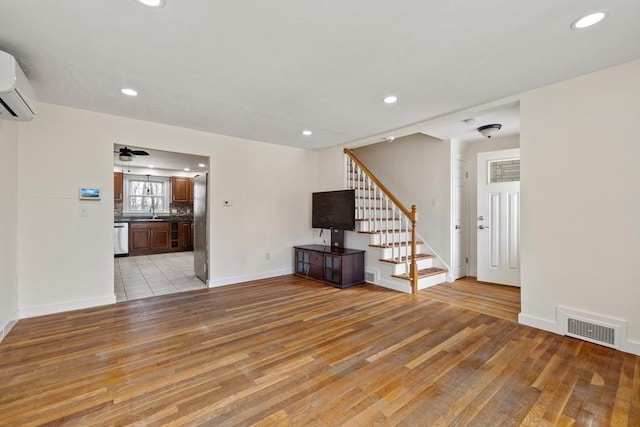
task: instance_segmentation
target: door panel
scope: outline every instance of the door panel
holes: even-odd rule
[[[466,227],[467,223],[466,218],[467,207],[466,184],[466,163],[460,159],[454,159],[454,173],[453,180],[454,186],[452,196],[452,240],[451,251],[452,255],[451,266],[451,278],[454,280],[463,277],[467,275],[467,246]]]

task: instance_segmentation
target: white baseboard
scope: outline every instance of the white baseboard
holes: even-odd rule
[[[25,307],[19,308],[19,319],[27,318],[56,313],[81,309],[112,304],[116,303],[116,295],[114,294],[108,296],[78,300],[54,304],[38,306]]]
[[[544,319],[528,315],[523,313],[519,313],[518,318],[518,323],[540,329],[557,334],[562,335],[560,325],[554,320]]]
[[[625,352],[639,356],[640,356],[640,342],[639,342],[628,340],[624,341],[622,341],[621,346],[621,350]]]
[[[19,318],[18,317],[18,311],[16,310],[12,315],[10,319],[4,324],[0,326],[0,341],[1,343],[15,325],[17,322]]]
[[[220,279],[210,280],[208,281],[208,285],[210,288],[229,285],[233,284],[242,283],[250,281],[270,278],[275,277],[293,274],[293,267],[287,268],[278,270],[274,270],[255,274],[238,276],[224,278]]]

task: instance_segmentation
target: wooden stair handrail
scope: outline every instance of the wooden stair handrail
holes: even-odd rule
[[[416,295],[418,291],[418,270],[416,258],[417,249],[416,238],[417,209],[416,205],[412,205],[411,210],[407,209],[383,183],[356,157],[354,152],[348,148],[344,148],[344,153],[352,159],[365,173],[375,184],[400,210],[411,222],[412,226],[411,260],[410,265],[410,271],[412,294]]]
[[[348,155],[371,179],[386,195],[405,215],[413,221],[414,219],[412,216],[412,211],[408,209],[392,194],[369,169],[356,157],[354,152],[348,148],[344,148],[344,153]]]

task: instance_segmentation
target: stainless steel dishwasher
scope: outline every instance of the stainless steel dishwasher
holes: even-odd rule
[[[114,256],[128,256],[129,251],[128,236],[128,229],[129,224],[126,222],[115,222],[114,225]]]

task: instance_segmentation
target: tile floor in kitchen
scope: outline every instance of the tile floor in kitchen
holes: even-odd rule
[[[178,252],[174,253],[140,256],[115,257],[115,289],[118,302],[139,299],[154,296],[206,288],[206,285],[195,276],[193,252]]]

